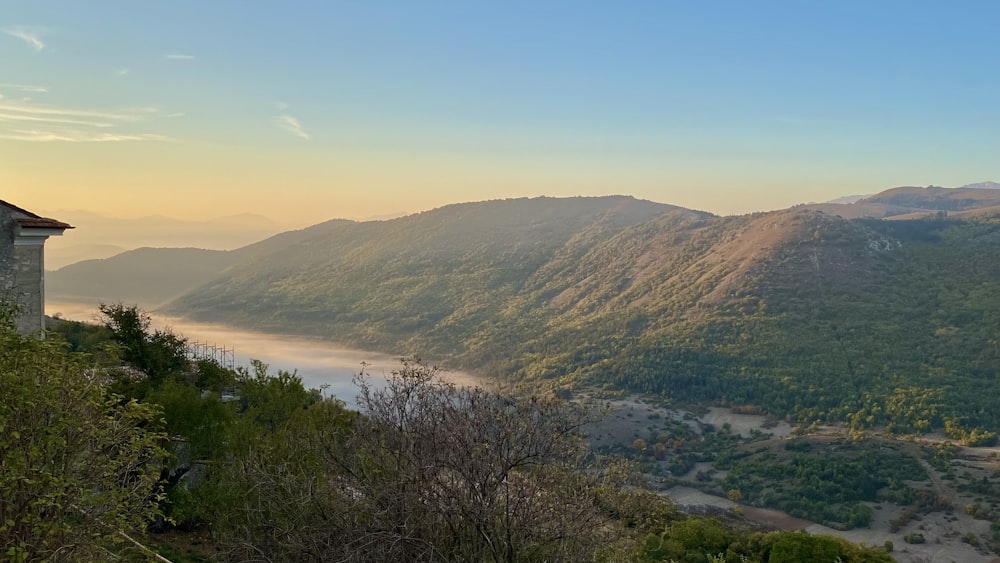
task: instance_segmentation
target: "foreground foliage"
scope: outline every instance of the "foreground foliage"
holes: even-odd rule
[[[650,534],[645,540],[643,557],[640,561],[667,561],[681,563],[891,563],[894,559],[883,549],[860,546],[839,538],[811,534],[804,532],[740,532],[729,529],[718,520],[690,518],[673,523],[660,534]]]
[[[165,456],[161,446],[164,435],[156,431],[160,424],[160,412],[152,406],[105,393],[98,373],[92,370],[87,356],[66,353],[58,342],[17,335],[10,324],[0,323],[0,512],[0,556],[16,562],[104,560],[131,546],[125,535],[140,533],[158,512],[160,497],[158,483]]]
[[[221,534],[229,538],[229,559],[242,561],[263,554],[270,560],[405,561],[587,561],[625,537],[623,529],[602,507],[602,486],[618,487],[613,472],[600,470],[589,457],[578,433],[588,414],[572,405],[552,399],[515,399],[483,389],[458,388],[438,380],[436,370],[419,363],[405,362],[383,389],[364,377],[360,383],[359,416],[333,401],[321,401],[295,415],[263,444],[245,450],[218,476],[217,491],[241,502],[241,509],[212,516]]]
[[[98,522],[86,520],[97,513],[44,507],[39,518],[54,517],[50,525],[81,534],[80,524],[89,523],[89,537],[77,536],[63,548],[23,546],[6,537],[11,559],[101,559],[106,550],[117,551],[118,531],[169,527],[211,537],[211,547],[189,560],[256,561],[425,561],[429,562],[600,561],[614,562],[717,561],[749,562],[794,561],[809,552],[815,561],[888,562],[886,552],[816,535],[754,532],[737,519],[725,522],[679,515],[667,500],[643,488],[630,466],[593,455],[581,439],[580,429],[595,413],[549,395],[514,397],[492,390],[459,388],[440,381],[437,369],[409,359],[385,382],[361,374],[357,412],[304,386],[295,373],[270,373],[267,365],[255,361],[249,369],[225,370],[211,363],[190,362],[152,374],[135,369],[141,357],[126,367],[77,373],[76,384],[84,386],[122,433],[129,442],[86,451],[88,467],[126,467],[124,476],[105,469],[100,478],[119,477],[77,488],[88,502],[107,497],[120,500],[122,515],[105,511]],[[171,334],[151,335],[143,312],[125,306],[116,310],[139,324],[108,323],[109,339],[155,359],[174,356],[182,339]],[[62,352],[53,340],[44,342],[11,336],[17,365],[36,365],[39,374],[66,365],[83,366],[90,356]],[[137,416],[162,411],[172,454],[151,464],[150,449],[163,437],[135,427],[153,422]],[[25,387],[63,402],[71,400],[49,385],[63,381],[50,376]],[[53,441],[38,431],[24,444],[5,438],[4,447],[23,449]],[[94,446],[104,434],[97,423],[78,427]],[[96,342],[83,328],[69,325],[76,342]],[[166,497],[156,494],[157,471]],[[4,403],[5,414],[19,407]]]

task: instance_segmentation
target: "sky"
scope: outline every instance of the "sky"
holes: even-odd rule
[[[156,214],[196,219],[255,212],[289,225],[303,226],[336,217],[360,218],[419,211],[451,203],[513,197],[623,194],[723,214],[746,213],[911,185],[955,186],[1000,178],[1000,45],[996,31],[1000,2],[848,1],[502,1],[159,1],[0,0],[0,198],[44,214],[76,208],[123,218]]]

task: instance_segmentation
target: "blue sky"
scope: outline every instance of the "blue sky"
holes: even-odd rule
[[[1000,4],[989,2],[504,2],[6,1],[0,15],[0,197],[34,209],[88,208],[114,215],[211,215],[249,211],[296,223],[426,209],[452,202],[522,196],[624,194],[721,213],[743,213],[908,185],[956,185],[999,178],[1000,54],[995,30]]]

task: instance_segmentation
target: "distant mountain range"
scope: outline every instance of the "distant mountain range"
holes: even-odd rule
[[[300,230],[285,232],[231,251],[196,248],[158,248],[146,247],[119,252],[105,259],[90,259],[70,264],[46,275],[46,290],[49,295],[94,301],[120,301],[139,304],[148,308],[155,308],[196,288],[240,261],[251,261],[254,257],[281,250],[302,240],[323,232],[334,226],[352,223],[345,220],[334,220]],[[51,262],[49,251],[46,247],[46,261]]]
[[[65,266],[87,260],[108,258],[129,250],[127,247],[111,244],[65,244],[63,240],[53,238],[47,243],[45,251],[45,270],[56,270]]]
[[[991,181],[987,181],[983,182],[977,183],[961,186],[962,188],[979,189],[1000,189],[1000,183],[995,182]]]
[[[452,366],[550,387],[587,383],[662,395],[678,400],[709,400],[759,404],[772,414],[799,421],[836,420],[910,428],[940,427],[947,418],[966,426],[1000,427],[993,397],[1000,392],[1000,324],[1000,189],[946,188],[897,188],[848,204],[810,204],[773,212],[724,217],[627,197],[518,199],[458,204],[383,222],[335,221],[280,235],[230,252],[148,249],[64,268],[49,275],[49,293],[169,302],[162,310],[196,319],[267,331],[319,336],[357,347],[446,358]]]
[[[80,210],[52,211],[51,215],[75,226],[75,230],[63,237],[54,237],[46,243],[46,268],[51,271],[82,260],[106,258],[126,250],[144,247],[195,247],[214,250],[236,249],[271,236],[285,230],[282,226],[260,215],[248,214],[225,216],[207,220],[181,220],[156,215],[133,219],[115,218]]]
[[[234,250],[264,239],[283,231],[283,226],[261,215],[246,213],[219,217],[206,220],[183,220],[157,215],[138,218],[114,218],[83,210],[55,210],[47,213],[77,227],[69,236],[52,238],[46,245],[46,270],[56,270],[68,265],[87,260],[107,258],[126,251],[144,247],[161,248],[198,248],[212,250]],[[869,216],[884,216],[876,209],[847,208],[839,209],[829,208],[829,204],[852,204],[873,196],[869,195],[844,196],[822,204],[808,204],[808,207],[848,217]],[[404,217],[401,212],[363,218],[358,222],[380,221]],[[1000,183],[986,181],[961,187],[977,189],[1000,189]]]
[[[833,204],[852,204],[864,199],[872,197],[875,194],[868,194],[864,195],[856,195],[844,196],[824,203]],[[966,188],[975,189],[1000,189],[1000,183],[989,181],[965,185],[956,189]],[[928,186],[928,188],[936,188],[939,186]]]

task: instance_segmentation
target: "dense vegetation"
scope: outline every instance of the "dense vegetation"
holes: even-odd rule
[[[715,467],[728,471],[721,484],[724,490],[737,490],[744,502],[780,509],[795,516],[845,529],[869,526],[873,511],[865,502],[887,501],[905,505],[912,503],[917,492],[905,481],[926,481],[928,475],[913,457],[897,452],[898,448],[880,442],[854,443],[848,441],[815,443],[804,439],[784,443],[783,452],[765,448],[727,456],[735,459],[720,459]]]
[[[11,316],[0,306],[0,500],[0,558],[14,562],[43,561],[97,561],[134,548],[130,534],[141,533],[150,520],[158,514],[162,499],[159,481],[165,434],[161,433],[162,420],[156,407],[108,392],[102,380],[108,373],[96,371],[88,356],[65,353],[58,341],[22,337],[14,332]]]
[[[518,398],[480,389],[460,389],[437,381],[436,370],[417,362],[405,362],[384,387],[361,375],[360,413],[304,387],[293,373],[270,374],[262,363],[232,373],[213,364],[181,362],[177,335],[149,330],[147,315],[132,307],[102,306],[105,330],[68,323],[58,324],[75,342],[18,336],[8,324],[0,328],[0,374],[7,392],[0,402],[0,452],[4,453],[0,467],[3,555],[11,561],[142,560],[161,542],[153,531],[167,528],[208,533],[211,547],[200,555],[168,552],[191,560],[274,561],[803,561],[891,561],[884,550],[858,547],[841,540],[801,533],[767,533],[677,514],[666,501],[638,486],[628,466],[590,454],[578,431],[593,414],[548,395]],[[115,346],[129,360],[122,366],[111,355]],[[221,389],[238,397],[225,402]],[[110,335],[112,347],[96,335]]]

